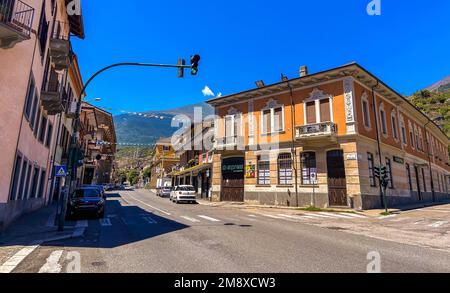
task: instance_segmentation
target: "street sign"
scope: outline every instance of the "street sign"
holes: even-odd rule
[[[64,177],[68,176],[68,170],[67,166],[55,166],[55,177]]]

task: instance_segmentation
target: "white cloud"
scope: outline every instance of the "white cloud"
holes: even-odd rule
[[[220,91],[217,95],[218,98],[222,97],[222,93]]]
[[[206,85],[202,91],[203,95],[206,97],[211,96],[215,96],[214,92],[207,86]]]

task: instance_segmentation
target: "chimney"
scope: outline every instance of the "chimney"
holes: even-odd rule
[[[301,66],[300,69],[300,77],[304,77],[308,75],[308,67],[306,66]]]

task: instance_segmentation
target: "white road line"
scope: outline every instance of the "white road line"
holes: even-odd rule
[[[194,218],[193,218],[186,216],[182,216],[180,217],[191,222],[197,223],[201,222],[200,221]]]
[[[202,215],[198,215],[198,217],[214,222],[220,222],[220,220],[206,216]]]
[[[430,225],[429,226],[429,227],[436,228],[438,228],[448,223],[447,221],[439,221],[434,223]]]
[[[310,213],[306,215],[312,217],[327,218],[333,218],[332,216],[328,216],[315,213]]]
[[[45,264],[40,268],[39,273],[60,273],[62,268],[62,267],[59,263],[59,261],[63,253],[63,251],[62,250],[58,250],[51,253],[51,254],[47,259]]]
[[[300,220],[304,220],[305,218],[301,216],[289,215],[283,214],[279,214],[276,216],[278,216],[290,219]]]
[[[37,248],[39,247],[40,243],[36,243],[35,245],[28,246],[21,249],[21,250],[11,257],[4,263],[0,266],[0,273],[11,273],[21,262]]]
[[[364,215],[351,213],[348,213],[345,215],[353,218],[368,218],[368,217]]]
[[[147,216],[145,217],[142,218],[148,223],[151,224],[157,224],[157,221],[156,221],[152,218],[149,216]]]
[[[268,214],[262,214],[263,216],[268,217],[274,219],[285,219],[282,217]]]
[[[129,194],[126,194],[130,197],[136,201],[149,207],[160,212],[170,216],[171,214],[165,211],[155,207],[140,200]]]
[[[329,213],[323,212],[319,212],[318,214],[330,216],[338,218],[342,218],[349,219],[352,218],[348,216],[335,213]]]
[[[86,220],[81,220],[76,222],[76,226],[74,227],[79,228],[87,228],[88,226],[88,221]]]
[[[110,218],[103,218],[105,219],[100,219],[100,222],[101,226],[112,226],[112,222],[111,222]]]

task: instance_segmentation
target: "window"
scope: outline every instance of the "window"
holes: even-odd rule
[[[23,199],[24,195],[24,190],[23,190],[25,182],[26,176],[26,172],[28,165],[28,163],[26,159],[24,158],[23,160],[21,176],[20,181],[18,193],[17,199]]]
[[[370,186],[372,187],[376,187],[376,181],[374,165],[374,157],[372,153],[368,153],[368,160],[369,172],[369,176]]]
[[[407,144],[407,140],[406,129],[404,124],[402,121],[401,126],[401,131],[402,139],[402,143],[406,145]]]
[[[32,107],[31,118],[30,116],[29,122],[32,130],[33,128],[34,130],[35,121],[36,117],[36,113],[39,106],[39,103],[37,93],[35,93],[34,96]]]
[[[270,164],[269,157],[267,156],[258,156],[258,185],[270,185]]]
[[[235,141],[233,140],[228,141],[228,138],[234,138],[241,134],[240,130],[242,126],[241,121],[242,123],[241,114],[237,114],[235,115],[229,115],[225,116],[225,138],[227,138],[227,143],[230,143]]]
[[[315,152],[306,152],[301,154],[302,177],[302,184],[304,185],[308,185],[317,184],[317,173],[316,156]]]
[[[387,129],[386,114],[384,110],[382,108],[380,111],[380,117],[382,129],[382,133],[385,135],[387,135],[388,134]]]
[[[410,166],[407,162],[405,165],[407,174],[408,182],[410,191],[413,191],[413,188],[412,179]]]
[[[30,164],[28,164],[27,174],[25,187],[24,192],[23,200],[29,198],[29,188],[31,176],[32,168],[31,162]]]
[[[34,133],[35,137],[37,136],[39,127],[39,122],[41,119],[41,109],[39,105],[38,104],[38,108],[36,118],[34,130]]]
[[[369,109],[369,104],[367,100],[363,100],[362,102],[363,118],[364,125],[366,128],[370,128],[371,127]]]
[[[293,175],[292,166],[292,158],[291,154],[280,154],[278,158],[278,184],[281,185],[292,185],[292,179]]]
[[[50,122],[48,126],[46,141],[45,144],[46,147],[50,147],[51,142],[52,138],[53,126]]]
[[[261,111],[261,133],[263,134],[278,133],[284,131],[284,109],[282,106],[278,106],[270,105],[276,102],[272,101],[269,104],[270,109],[265,109]]]
[[[34,168],[32,183],[31,186],[31,190],[30,192],[31,196],[29,197],[33,198],[36,198],[37,196],[37,188],[39,176],[39,168],[37,167]]]
[[[313,124],[317,123],[316,106],[315,100],[311,102],[308,102],[306,105],[306,110],[307,124]]]
[[[414,148],[415,145],[414,140],[414,136],[413,131],[411,125],[410,126],[410,132],[409,130],[410,138],[410,143],[412,148]]]
[[[22,157],[21,156],[17,156],[16,159],[14,166],[14,174],[12,180],[12,185],[10,197],[10,200],[15,200],[17,191],[18,183],[22,161]]]
[[[386,165],[387,171],[387,175],[389,179],[389,188],[392,189],[394,188],[393,178],[392,167],[391,160],[388,158],[386,158]]]
[[[44,170],[42,170],[41,173],[39,187],[38,197],[41,198],[44,196],[44,188],[46,180],[46,171]]]
[[[163,151],[170,151],[170,146],[163,146]]]
[[[25,111],[25,117],[28,119],[30,119],[31,111],[32,111],[33,99],[35,92],[35,85],[34,78],[31,76],[30,78],[29,85],[26,98]]]
[[[423,184],[424,192],[427,192],[427,187],[426,182],[425,171],[422,167],[421,169]]]
[[[398,139],[398,133],[397,120],[395,114],[396,116],[395,112],[392,112],[391,117],[392,129],[393,135],[395,139]]]
[[[46,4],[44,0],[42,7],[40,19],[38,32],[39,40],[41,55],[42,57],[44,54],[47,41],[48,32],[49,26],[47,22],[45,10]]]
[[[323,99],[319,101],[320,105],[320,116],[321,122],[331,122],[330,103],[330,99]]]
[[[47,124],[47,119],[43,114],[42,117],[40,126],[39,137],[39,141],[42,143],[44,143],[45,136],[46,132]]]

